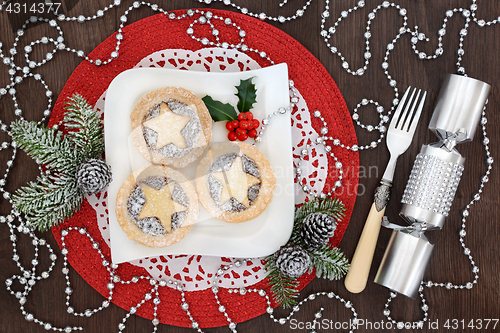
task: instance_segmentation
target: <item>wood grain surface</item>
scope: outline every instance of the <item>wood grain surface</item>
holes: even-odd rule
[[[500,263],[499,188],[498,165],[495,161],[490,179],[483,191],[481,201],[471,209],[465,240],[480,271],[480,278],[472,290],[448,290],[444,288],[425,288],[425,295],[430,309],[424,332],[500,331],[500,323],[493,329],[472,330],[466,326],[471,320],[500,318]],[[297,40],[315,55],[327,69],[339,87],[351,112],[363,98],[374,99],[386,107],[394,96],[381,67],[387,45],[396,34],[403,21],[396,9],[380,10],[372,24],[371,59],[368,71],[361,77],[349,75],[342,68],[342,61],[331,53],[320,36],[320,15],[325,9],[325,1],[314,0],[302,18],[283,24],[270,22]],[[448,22],[447,33],[443,40],[444,55],[433,61],[420,61],[412,49],[409,35],[404,36],[390,56],[390,70],[400,89],[415,86],[428,90],[428,99],[412,146],[398,161],[391,201],[386,213],[390,219],[396,221],[400,206],[398,202],[402,195],[414,159],[422,144],[437,140],[427,128],[443,77],[448,73],[455,73],[460,30],[466,21],[457,13]],[[458,150],[466,157],[465,170],[449,215],[442,230],[426,233],[435,247],[424,278],[428,280],[461,284],[472,280],[471,266],[458,242],[462,210],[477,190],[486,166],[481,132],[479,128],[473,142],[459,145]],[[465,55],[462,64],[469,76],[488,82],[492,87],[487,109],[490,150],[496,160],[500,159],[500,112],[500,24],[480,28],[472,22],[464,44]],[[114,332],[127,312],[112,304],[108,309],[89,318],[77,318],[66,313],[63,275],[57,273],[63,268],[60,258],[50,279],[36,284],[25,307],[37,317],[60,327],[82,325],[85,332]],[[387,323],[382,311],[390,290],[372,282],[390,236],[389,230],[381,230],[367,287],[363,293],[353,295],[347,292],[342,281],[315,280],[302,291],[301,298],[318,291],[332,291],[352,301],[360,319],[370,322]],[[376,149],[360,152],[360,190],[349,226],[340,246],[347,256],[351,258],[373,199],[373,193],[389,157],[385,144]],[[45,332],[43,327],[25,320],[19,309],[18,300],[5,289],[4,280],[20,272],[12,260],[12,248],[7,225],[1,224],[0,232],[0,333]],[[429,42],[420,42],[418,47],[432,55],[437,46],[437,36],[447,9],[458,7],[469,8],[472,2],[463,0],[425,1],[396,0],[399,5],[408,9],[408,27],[416,26],[430,38]],[[62,24],[67,45],[89,52],[118,29],[120,16],[133,0],[122,0],[123,5],[112,9],[102,19],[83,24],[74,22]],[[366,8],[357,11],[341,22],[332,40],[353,68],[363,67],[365,47],[363,35],[368,13],[383,1],[366,0]],[[74,54],[58,52],[53,61],[38,69],[56,97],[81,59]],[[324,307],[324,318],[332,322],[348,322],[351,312],[338,302],[321,300],[304,305],[295,318],[300,322],[312,321],[315,312]],[[45,91],[32,80],[26,80],[19,90],[18,99],[27,119],[40,119],[40,108],[46,105]],[[304,4],[306,0],[290,0],[287,5],[279,8],[279,0],[232,0],[254,12],[289,16]],[[70,275],[75,292],[71,300],[78,311],[99,306],[104,299],[72,270]],[[0,39],[4,55],[12,46],[16,32],[30,15],[0,12]],[[21,151],[5,188],[12,191],[36,177],[38,170],[34,163]],[[238,332],[309,332],[273,322],[266,314],[238,325]],[[407,322],[421,319],[420,302],[399,295],[393,302],[391,316]],[[111,2],[102,0],[91,1],[63,1],[62,11],[69,16],[94,13]],[[218,1],[208,6],[193,0],[161,0],[157,3],[167,10],[205,7],[234,10]],[[500,16],[500,1],[478,1],[477,17],[490,21]],[[151,332],[153,327],[148,320],[133,315],[127,322],[127,332]],[[351,0],[330,1],[330,22],[340,16],[341,11],[353,7],[356,2]],[[1,118],[8,124],[14,118],[12,99],[4,97],[0,101]],[[48,33],[48,28],[41,24],[26,30],[27,40],[33,40]],[[147,7],[130,12],[129,23],[154,14]],[[377,135],[357,128],[359,144],[369,144]],[[182,333],[194,331],[190,329],[159,325],[158,332]],[[8,84],[7,66],[0,64],[0,88]],[[20,253],[31,253],[32,248],[22,236],[17,248]],[[367,108],[361,111],[362,118],[375,123],[377,115]],[[459,320],[458,330],[444,328],[445,321]],[[0,214],[7,215],[11,207],[1,198]],[[0,155],[0,173],[4,173],[8,153]],[[359,326],[360,332],[396,331]],[[45,233],[44,237],[57,249],[52,233]],[[205,330],[209,332],[229,332],[226,327]],[[46,256],[42,255],[40,265],[47,267]],[[438,322],[437,329],[429,328],[428,322]],[[0,142],[10,140],[2,131]],[[317,332],[334,332],[332,326]],[[34,53],[33,57],[40,59],[42,55]],[[289,312],[278,310],[283,316]],[[462,330],[462,319],[466,327]]]

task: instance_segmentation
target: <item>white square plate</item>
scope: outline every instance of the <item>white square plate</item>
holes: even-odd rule
[[[115,208],[117,192],[129,175],[148,163],[138,152],[131,141],[130,113],[134,107],[145,94],[165,86],[183,87],[202,97],[209,94],[214,100],[237,105],[236,87],[242,80],[254,77],[253,82],[257,89],[257,100],[252,111],[257,119],[262,119],[267,115],[289,104],[288,72],[286,63],[247,72],[222,73],[189,71],[155,68],[140,68],[128,70],[118,75],[111,83],[106,94],[104,116],[106,159],[112,170],[113,179],[108,189],[108,201],[112,263],[119,263],[152,256],[176,254],[193,254],[243,258],[260,257],[271,254],[288,241],[292,231],[294,215],[294,178],[292,160],[291,122],[289,113],[276,116],[267,127],[262,142],[256,146],[269,160],[276,174],[277,184],[274,198],[266,210],[259,216],[251,221],[235,224],[227,223],[213,218],[200,206],[200,216],[190,232],[179,242],[171,246],[162,248],[151,248],[128,239],[116,220]],[[228,142],[225,122],[218,122],[213,124],[213,134],[211,143]],[[188,178],[193,179],[199,160],[181,170]]]

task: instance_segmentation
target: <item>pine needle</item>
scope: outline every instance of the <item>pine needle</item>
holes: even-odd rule
[[[275,259],[273,254],[265,258],[265,267],[268,273],[267,277],[269,286],[271,287],[271,291],[273,298],[277,303],[285,308],[291,307],[297,303],[296,299],[299,294],[298,288],[299,284],[298,280],[287,277],[282,274],[279,270],[275,264]]]
[[[315,268],[317,277],[332,280],[337,280],[343,277],[347,272],[349,268],[349,262],[342,252],[337,248],[333,248],[328,244],[317,249],[307,247],[300,235],[300,230],[304,218],[313,213],[320,213],[327,214],[333,217],[336,224],[344,218],[345,205],[337,198],[325,199],[315,198],[296,209],[292,234],[289,242],[302,246],[306,251],[311,259],[311,263],[309,269],[310,274]],[[285,276],[281,273],[275,263],[275,259],[274,254],[265,258],[266,263],[265,266],[268,273],[267,279],[272,293],[273,299],[284,308],[294,306],[297,302],[299,281]]]
[[[316,268],[316,277],[332,280],[338,280],[344,276],[347,272],[349,268],[349,263],[347,259],[341,251],[337,248],[332,248],[327,244],[317,249],[308,249],[308,253],[311,260],[311,264],[309,272],[312,272],[313,268]]]
[[[76,186],[76,168],[87,158],[99,158],[104,149],[103,132],[100,119],[92,107],[82,96],[75,94],[69,101],[64,120],[64,124],[69,131],[65,136],[60,132],[52,128],[48,128],[35,122],[30,122],[23,120],[12,122],[10,133],[14,142],[31,157],[46,168],[47,174],[37,177],[37,182],[31,182],[26,186],[18,189],[12,198],[15,208],[25,214],[33,227],[41,231],[47,230],[70,217],[80,208],[83,198],[83,192]]]
[[[17,142],[17,147],[23,150],[32,158],[47,168],[61,172],[67,172],[73,169],[77,160],[77,153],[69,141],[64,139],[61,132],[56,131],[52,128],[48,128],[43,125],[39,128],[37,123],[33,121],[29,122],[24,120],[17,120],[11,123],[11,134],[13,141]]]
[[[100,118],[85,98],[78,94],[74,94],[69,100],[68,105],[65,109],[69,111],[64,116],[65,127],[70,130],[67,135],[79,150],[79,153],[85,158],[99,158],[104,149],[103,132]]]

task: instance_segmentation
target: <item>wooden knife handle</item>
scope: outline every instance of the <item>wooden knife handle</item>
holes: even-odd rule
[[[363,229],[350,265],[350,268],[345,278],[345,288],[352,293],[359,293],[364,290],[367,282],[375,249],[377,242],[382,220],[385,210],[385,206],[378,212],[376,208],[375,203],[373,203]]]

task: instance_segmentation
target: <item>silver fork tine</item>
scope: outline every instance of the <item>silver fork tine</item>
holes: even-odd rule
[[[413,135],[413,133],[414,133],[418,123],[418,121],[420,117],[426,97],[426,92],[425,90],[421,100],[414,118],[409,129],[410,134]]]
[[[411,110],[407,116],[405,114],[406,118],[406,119],[403,126],[402,125],[402,130],[407,131],[408,131],[411,123],[415,108],[419,99],[419,98],[421,91],[422,90],[419,90],[416,97],[415,96],[415,100],[413,101]],[[411,102],[409,102],[407,108],[408,109]],[[415,88],[413,95],[412,93],[412,97],[416,90]]]
[[[414,104],[413,98],[417,89],[415,88],[412,93],[409,100],[408,99],[408,103],[406,103],[406,106],[403,113],[399,119],[397,119],[397,127],[402,130],[403,129],[406,117],[407,117],[408,111],[412,103]]]
[[[396,128],[397,119],[398,119],[404,105],[406,99],[411,87],[408,87],[405,93],[399,103],[395,113],[393,116],[392,120],[390,123],[389,129],[390,128]]]

